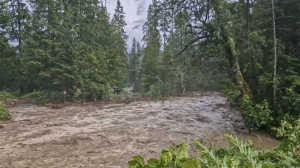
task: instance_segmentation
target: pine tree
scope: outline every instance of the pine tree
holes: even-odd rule
[[[26,32],[27,26],[30,18],[29,13],[28,7],[25,0],[6,0],[8,6],[10,11],[11,19],[12,17],[10,24],[11,24],[10,29],[9,40],[14,42],[15,45],[17,49],[17,53],[16,58],[18,60],[17,63],[18,74],[16,74],[15,81],[16,79],[19,84],[20,90],[23,94],[23,83],[22,79],[23,65],[22,57],[23,39],[28,32]]]
[[[25,42],[26,47],[24,47],[24,59],[25,77],[28,82],[28,91],[33,91],[33,89],[48,89],[50,90],[54,88],[54,84],[59,89],[61,89],[62,85],[58,79],[61,78],[53,74],[59,74],[63,71],[54,72],[59,69],[53,69],[55,65],[59,63],[58,57],[62,43],[58,40],[61,38],[60,33],[63,30],[57,30],[60,22],[58,19],[58,4],[56,4],[54,0],[50,0],[44,1],[38,0],[31,2],[33,13],[32,15],[31,28],[32,33],[28,37]]]
[[[137,53],[136,48],[137,43],[135,38],[134,36],[132,44],[132,48],[129,54],[129,80],[131,84],[131,85],[135,83],[136,78],[137,74],[136,70],[137,62]]]
[[[112,55],[111,56],[112,61],[113,65],[112,64],[113,69],[110,71],[112,71],[113,79],[115,79],[114,90],[118,92],[121,90],[127,78],[127,69],[128,65],[127,56],[127,48],[126,41],[128,36],[126,35],[125,28],[126,27],[125,14],[123,8],[123,7],[120,2],[120,0],[118,0],[114,15],[113,16],[112,22],[113,32],[113,38],[111,39],[113,43],[113,45],[111,48]]]
[[[9,7],[12,18],[11,23],[10,21],[11,25],[10,40],[14,41],[17,43],[17,47],[19,51],[19,53],[21,53],[22,43],[22,37],[24,34],[25,28],[27,24],[29,17],[29,11],[26,3],[25,0],[6,0]]]
[[[134,37],[132,44],[132,48],[130,53],[129,54],[129,80],[131,85],[133,85],[133,90],[136,92],[140,90],[141,70],[141,59],[140,61],[142,54],[142,50],[140,45],[136,40]]]
[[[168,40],[168,34],[170,30],[172,22],[171,13],[169,9],[168,10],[168,6],[166,0],[162,1],[164,2],[161,2],[160,6],[161,6],[160,14],[159,18],[160,16],[160,31],[162,31],[163,39],[163,46],[164,50],[166,48],[166,44]]]
[[[32,4],[34,5],[32,27],[34,34],[27,40],[26,55],[27,63],[26,74],[30,83],[28,83],[29,91],[33,89],[47,90],[60,92],[64,90],[68,91],[69,95],[74,98],[94,99],[100,97],[105,94],[110,87],[107,71],[105,49],[109,47],[106,43],[100,43],[99,41],[104,39],[101,32],[107,32],[108,29],[102,25],[97,1],[78,1],[76,4],[74,1],[54,3],[54,0],[49,0],[46,2],[40,1],[36,1]],[[105,22],[109,22],[107,17]],[[109,40],[110,36],[105,38]]]
[[[120,2],[120,0],[117,0],[117,4],[114,15],[113,16],[113,21],[112,21],[115,27],[117,32],[121,34],[122,34],[123,39],[126,40],[128,36],[126,35],[125,28],[127,24],[126,25],[125,17],[125,13],[123,7]]]
[[[3,1],[5,2],[0,2],[0,90],[4,89],[8,89],[13,90],[18,89],[16,86],[16,78],[19,74],[18,65],[18,59],[16,59],[16,51],[10,46],[8,42],[8,38],[7,38],[10,33],[10,25],[12,17],[9,10],[7,2]]]
[[[160,69],[160,34],[158,28],[159,19],[158,2],[155,0],[153,0],[149,7],[148,12],[147,21],[144,26],[143,28],[144,34],[144,38],[143,38],[146,44],[146,46],[144,50],[144,56],[142,68],[143,76],[143,87],[145,91],[149,91],[150,90],[150,86],[157,84],[160,79],[159,75]]]
[[[142,69],[141,64],[142,62],[143,50],[139,42],[137,42],[136,47],[136,57],[137,61],[136,62],[136,77],[134,85],[134,91],[138,92],[139,91],[141,90],[141,86],[142,80],[141,82],[142,76]]]

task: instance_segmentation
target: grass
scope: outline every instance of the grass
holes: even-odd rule
[[[11,116],[6,108],[6,106],[0,103],[0,121],[6,121],[11,120],[12,117]]]
[[[15,97],[10,93],[6,91],[0,91],[0,101],[12,99]]]

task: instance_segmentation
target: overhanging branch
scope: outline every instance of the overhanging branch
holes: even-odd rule
[[[189,46],[200,40],[208,37],[208,35],[203,35],[205,36],[200,36],[196,38],[187,44],[181,51],[174,55],[177,56],[181,54],[188,49]]]

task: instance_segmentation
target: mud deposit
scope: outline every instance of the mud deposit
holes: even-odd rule
[[[109,167],[128,167],[127,162],[135,155],[147,156],[147,158],[159,156],[162,149],[179,144],[183,142],[188,142],[193,154],[198,153],[194,149],[194,140],[201,140],[206,143],[217,146],[227,146],[223,136],[224,133],[234,134],[243,140],[252,139],[258,148],[262,147],[267,148],[278,145],[279,142],[275,140],[263,133],[253,133],[249,135],[243,123],[240,113],[229,108],[225,98],[218,93],[206,93],[192,97],[177,97],[164,101],[143,101],[133,102],[129,104],[109,104],[101,107],[93,106],[72,106],[57,110],[44,107],[40,107],[32,104],[23,104],[9,108],[15,120],[0,129],[0,167],[14,168],[21,168],[26,167],[30,168],[53,167],[63,168],[90,167],[100,168]]]

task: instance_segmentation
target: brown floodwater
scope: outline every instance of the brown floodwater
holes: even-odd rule
[[[173,97],[163,101],[138,101],[127,104],[107,104],[100,107],[96,106],[70,106],[59,109],[52,109],[31,104],[20,104],[9,108],[14,118],[12,122],[3,125],[3,128],[0,127],[0,167],[8,168],[37,167],[65,167],[69,168],[82,167],[109,168],[128,167],[127,163],[134,155],[141,155],[148,159],[152,157],[159,157],[162,150],[171,146],[175,146],[184,142],[189,143],[193,156],[198,152],[194,147],[194,141],[199,140],[210,146],[228,147],[229,145],[224,138],[224,134],[232,134],[244,141],[248,140],[252,140],[257,148],[270,148],[278,145],[279,141],[265,133],[261,132],[256,132],[249,134],[243,122],[240,112],[230,108],[224,97],[219,92],[207,92],[191,97]]]

